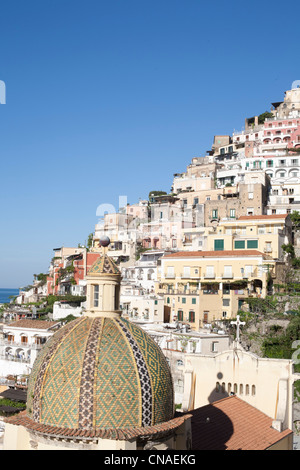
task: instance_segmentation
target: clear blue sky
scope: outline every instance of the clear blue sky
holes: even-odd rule
[[[280,101],[294,80],[300,79],[299,60],[299,2],[292,0],[287,4],[272,1],[232,2],[189,0],[84,0],[9,0],[1,2],[1,29],[0,79],[6,83],[6,105],[0,105],[1,204],[0,259],[0,287],[18,287],[32,283],[32,274],[47,271],[54,247],[74,246],[85,241],[97,221],[96,210],[100,204],[109,203],[118,207],[118,195],[127,195],[130,204],[148,196],[150,190],[170,190],[174,173],[184,171],[193,156],[203,156],[211,146],[215,134],[228,134],[243,127],[245,118],[268,110],[272,101]]]

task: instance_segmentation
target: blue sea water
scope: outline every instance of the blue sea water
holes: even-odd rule
[[[17,296],[19,292],[19,289],[9,288],[0,288],[0,304],[5,303],[9,303],[11,299],[8,297],[13,296]]]

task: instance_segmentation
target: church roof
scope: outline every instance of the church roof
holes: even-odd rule
[[[120,275],[120,271],[112,259],[112,258],[106,255],[102,255],[96,260],[88,271],[87,275],[96,275],[103,274],[116,275]]]
[[[36,424],[71,430],[88,431],[103,429],[125,429],[148,428],[171,420],[174,416],[173,384],[169,367],[161,350],[151,337],[136,325],[122,318],[93,317],[82,317],[69,323],[59,330],[49,339],[35,361],[28,385],[27,406],[27,421]]]
[[[271,418],[253,406],[236,396],[231,396],[222,399],[189,412],[192,416],[192,432],[193,450],[266,450],[293,432],[289,428],[280,432],[272,428],[272,418]]]

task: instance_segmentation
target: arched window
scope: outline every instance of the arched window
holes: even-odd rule
[[[254,385],[252,385],[252,396],[255,396],[256,394],[256,386]]]
[[[239,391],[240,395],[243,395],[243,384],[240,384]]]

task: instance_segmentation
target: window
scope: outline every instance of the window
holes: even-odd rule
[[[250,199],[248,200],[253,199],[253,192],[249,192],[248,195],[248,199]]]
[[[223,251],[224,249],[224,240],[222,239],[220,240],[214,240],[214,251]]]
[[[247,248],[250,249],[257,249],[258,247],[258,240],[247,240]]]
[[[223,284],[223,295],[229,295],[230,293],[230,284]]]
[[[196,304],[196,298],[192,298],[192,304]]]
[[[190,322],[194,323],[195,321],[195,313],[194,311],[190,311],[189,314],[189,322]]]
[[[236,210],[234,209],[230,209],[230,218],[235,218],[236,216]]]
[[[95,285],[94,288],[94,307],[98,307],[99,305],[99,285]]]
[[[245,249],[245,240],[235,240],[234,243],[234,248],[237,249]]]
[[[245,277],[248,278],[252,276],[253,268],[253,266],[251,265],[245,265]]]
[[[180,366],[178,367],[183,366],[183,361],[181,360],[177,360],[177,366]]]
[[[186,298],[184,297],[182,297],[182,303],[185,304],[186,302]]]
[[[213,278],[215,277],[214,270],[214,266],[207,266],[206,268],[206,272],[205,277],[208,278]]]
[[[183,311],[182,310],[178,310],[178,312],[177,317],[178,321],[183,321]]]
[[[230,299],[223,299],[223,306],[225,307],[229,307],[230,305]]]
[[[214,352],[218,352],[218,343],[217,341],[213,341],[211,347],[211,351]]]
[[[215,219],[213,218],[218,218],[218,211],[219,210],[216,209],[212,210],[212,218]]]
[[[177,379],[179,380],[175,381],[174,387],[175,391],[179,393],[183,393],[184,389],[184,383],[182,379]]]
[[[183,278],[190,278],[190,269],[189,265],[187,268],[186,265],[183,269]]]
[[[224,266],[224,269],[223,278],[227,278],[228,279],[233,277],[232,270],[232,266],[230,265],[226,265],[228,266]]]
[[[166,277],[169,278],[173,278],[175,277],[174,266],[168,266],[167,269],[167,273]]]

